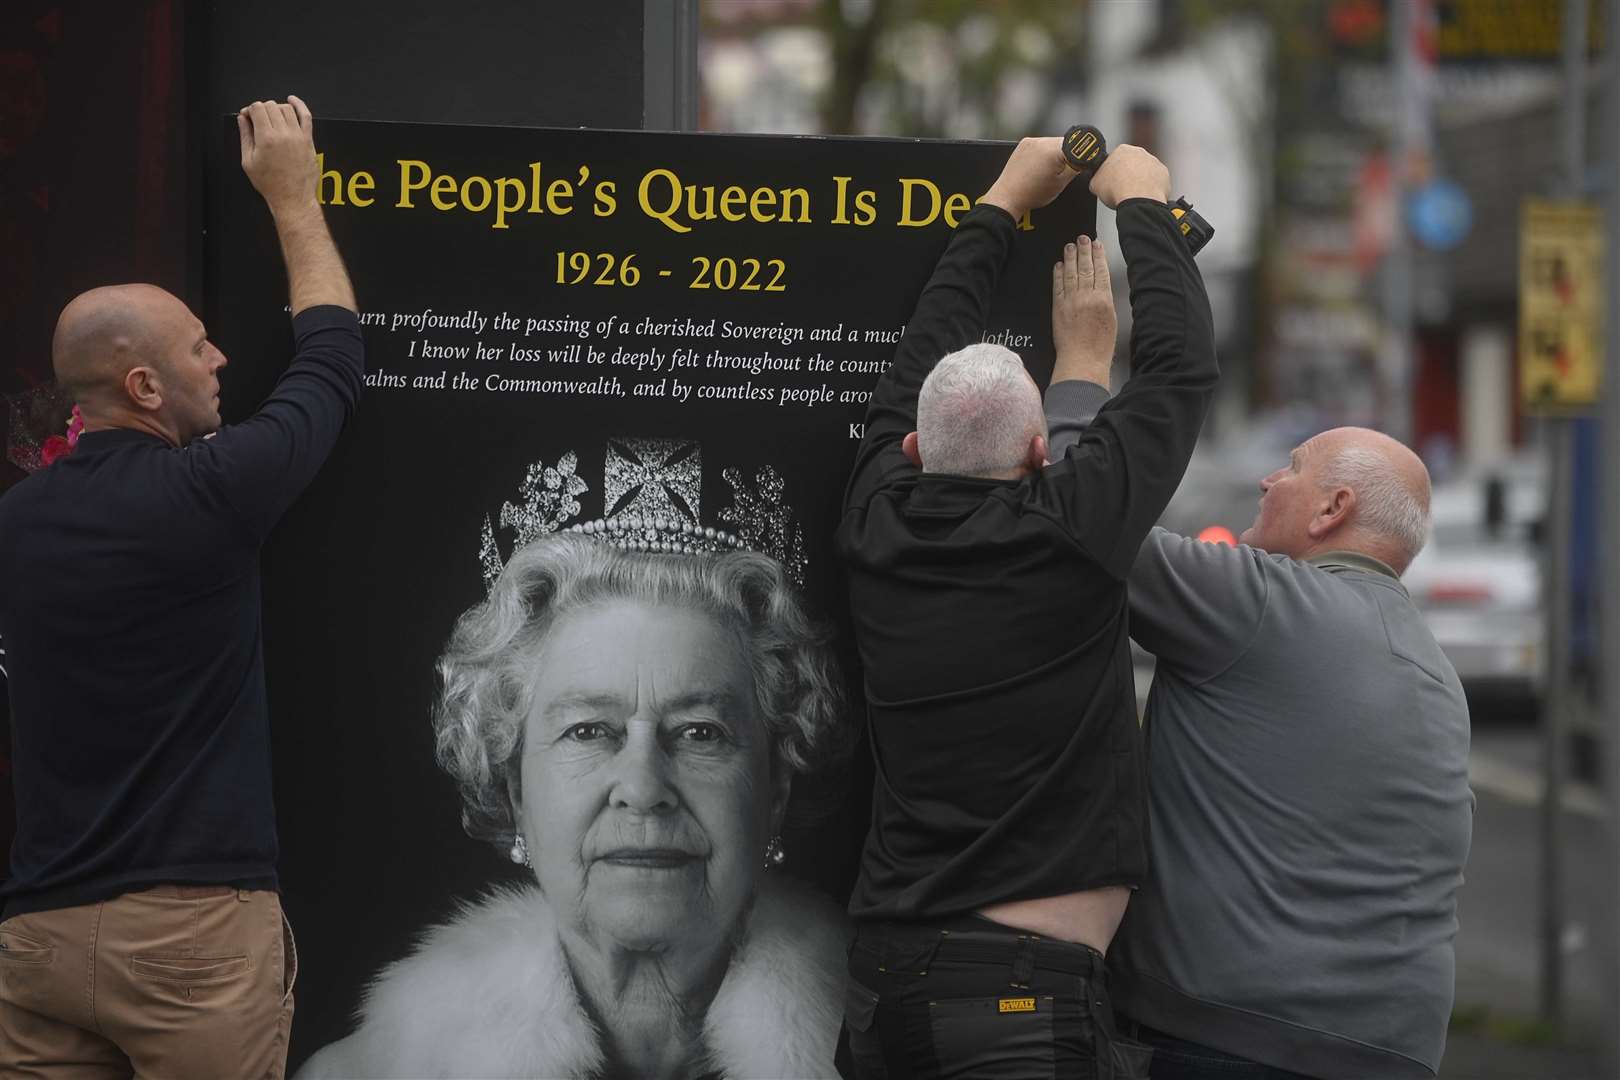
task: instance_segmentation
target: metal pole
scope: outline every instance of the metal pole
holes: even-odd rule
[[[1541,857],[1540,894],[1541,936],[1540,1012],[1543,1019],[1555,1025],[1562,1023],[1564,969],[1562,945],[1564,922],[1564,879],[1560,821],[1566,772],[1568,687],[1570,676],[1570,645],[1571,599],[1569,587],[1573,508],[1573,423],[1566,418],[1546,418],[1543,423],[1552,481],[1546,513],[1548,545],[1543,565],[1547,647],[1542,717],[1544,783],[1540,809]]]
[[[1600,508],[1602,536],[1609,540],[1601,545],[1601,695],[1608,774],[1608,797],[1612,825],[1616,824],[1615,809],[1620,802],[1620,545],[1612,541],[1620,535],[1620,32],[1620,0],[1607,0],[1602,14],[1607,57],[1604,91],[1605,213],[1604,289],[1609,297],[1605,334],[1601,414]],[[1616,982],[1610,982],[1609,1021],[1605,1026],[1613,1075],[1620,1074],[1620,1049],[1615,1042],[1620,1030],[1620,996],[1614,993]],[[1610,900],[1620,902],[1620,832],[1611,835]],[[1611,955],[1610,980],[1620,977],[1620,952]]]
[[[1564,871],[1561,841],[1561,814],[1567,767],[1567,736],[1571,666],[1572,597],[1570,591],[1574,499],[1573,486],[1574,454],[1573,421],[1551,416],[1544,420],[1551,481],[1546,520],[1548,524],[1544,582],[1547,648],[1542,718],[1544,783],[1540,813],[1542,855],[1540,889],[1541,939],[1540,1012],[1544,1020],[1557,1025],[1563,1020],[1563,987]],[[1564,0],[1562,15],[1564,91],[1561,104],[1564,191],[1569,198],[1583,197],[1586,151],[1586,67],[1588,0]]]
[[[699,45],[699,0],[674,0],[676,25],[673,44],[675,55],[675,111],[678,131],[697,131],[699,126],[700,76],[698,51]]]
[[[1396,204],[1396,222],[1385,266],[1383,303],[1387,330],[1380,360],[1380,380],[1388,434],[1405,442],[1411,442],[1414,350],[1416,253],[1407,222],[1406,207],[1420,164],[1427,170],[1431,150],[1430,89],[1431,61],[1420,53],[1418,30],[1434,18],[1433,0],[1406,0],[1390,5],[1391,46],[1397,87],[1397,113],[1395,117],[1393,176]]]
[[[697,0],[644,0],[644,107],[643,130],[694,131],[698,126],[700,93],[698,63],[699,12]]]
[[[1411,3],[1397,3],[1390,6],[1390,32],[1397,93],[1391,176],[1395,202],[1395,221],[1382,284],[1386,332],[1380,357],[1379,374],[1388,435],[1403,441],[1410,441],[1407,372],[1412,362],[1413,304],[1412,300],[1413,250],[1405,213],[1410,167],[1415,150],[1409,114],[1418,91],[1413,51],[1414,15]]]

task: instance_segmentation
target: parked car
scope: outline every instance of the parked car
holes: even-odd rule
[[[1436,486],[1432,498],[1430,540],[1403,577],[1408,589],[1474,700],[1504,697],[1529,702],[1539,697],[1544,680],[1546,619],[1543,608],[1541,534],[1546,508],[1544,467],[1538,459],[1522,458]]]

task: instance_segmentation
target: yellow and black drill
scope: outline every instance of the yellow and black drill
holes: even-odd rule
[[[1076,125],[1068,130],[1063,140],[1063,153],[1070,167],[1083,175],[1092,173],[1102,166],[1107,156],[1106,142],[1098,129],[1090,125]],[[1194,256],[1212,239],[1214,231],[1211,225],[1195,211],[1185,197],[1178,197],[1169,207]]]

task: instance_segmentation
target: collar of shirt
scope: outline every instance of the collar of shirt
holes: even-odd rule
[[[146,442],[168,447],[169,443],[161,437],[145,431],[129,428],[108,428],[85,432],[80,437],[74,449],[74,455],[99,453],[120,446]]]
[[[1022,481],[1014,480],[985,478],[939,473],[920,473],[907,508],[914,512],[952,515],[971,512],[983,504],[987,495],[997,488],[1016,488]]]
[[[1334,550],[1312,556],[1305,560],[1309,564],[1329,572],[1358,571],[1383,575],[1389,577],[1404,593],[1405,589],[1399,580],[1399,575],[1388,565],[1379,560],[1358,552],[1343,550]]]

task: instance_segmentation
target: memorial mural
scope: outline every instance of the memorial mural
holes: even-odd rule
[[[320,120],[323,203],[359,296],[368,349],[365,399],[332,460],[265,549],[264,607],[285,904],[301,946],[291,1067],[305,1075],[597,1075],[623,1067],[652,1041],[660,1065],[682,1075],[827,1075],[841,1012],[846,902],[864,835],[871,779],[860,688],[831,541],[868,398],[953,227],[1006,161],[1007,144],[413,125]],[[207,206],[208,326],[232,361],[225,374],[227,419],[244,416],[272,385],[291,349],[271,223],[242,176],[221,167]],[[1050,273],[1065,241],[1094,230],[1095,201],[1079,186],[1023,223],[986,336],[1020,352],[1042,385],[1051,371]]]

